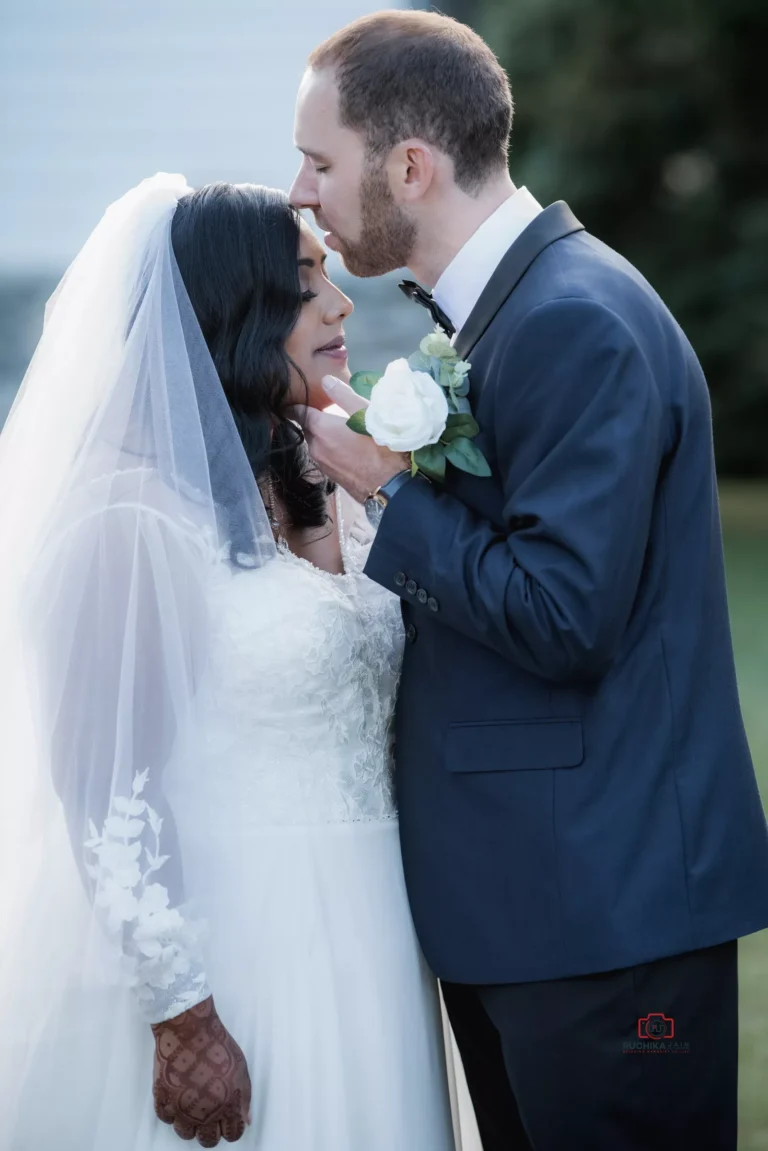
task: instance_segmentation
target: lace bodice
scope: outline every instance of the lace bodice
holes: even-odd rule
[[[403,648],[403,631],[399,599],[363,576],[363,568],[373,535],[358,519],[344,527],[342,494],[337,499],[345,571],[340,576],[325,572],[280,546],[277,558],[256,571],[238,569],[212,556],[208,593],[213,627],[209,680],[203,687],[192,757],[185,757],[187,774],[191,758],[197,765],[196,793],[203,791],[212,810],[237,811],[237,819],[260,824],[311,824],[392,818],[395,814],[392,775],[392,721]]]

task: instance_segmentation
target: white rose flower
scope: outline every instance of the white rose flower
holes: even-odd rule
[[[443,390],[428,373],[411,370],[406,359],[399,359],[389,364],[384,374],[372,390],[370,404],[365,413],[366,428],[376,443],[398,452],[410,452],[438,442],[446,427],[449,413],[448,402]]]

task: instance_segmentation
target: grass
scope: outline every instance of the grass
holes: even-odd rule
[[[742,707],[764,805],[768,809],[768,485],[727,484],[721,485],[721,511],[724,528],[729,604]],[[740,944],[740,1151],[768,1151],[768,953],[768,929],[743,939]]]

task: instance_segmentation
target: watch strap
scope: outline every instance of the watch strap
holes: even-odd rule
[[[404,469],[378,488],[373,494],[373,498],[378,502],[384,506],[394,497],[394,495],[412,478],[411,469]],[[384,497],[383,500],[378,497]]]

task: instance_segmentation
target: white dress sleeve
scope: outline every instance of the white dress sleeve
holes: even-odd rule
[[[80,522],[56,548],[61,560],[38,652],[44,730],[49,734],[49,758],[54,785],[63,806],[72,848],[96,916],[122,952],[122,964],[147,1022],[159,1022],[181,1013],[210,995],[198,942],[199,927],[188,916],[182,861],[172,813],[163,793],[163,773],[190,714],[207,653],[207,621],[202,583],[200,551],[194,538],[159,510],[117,503]]]

